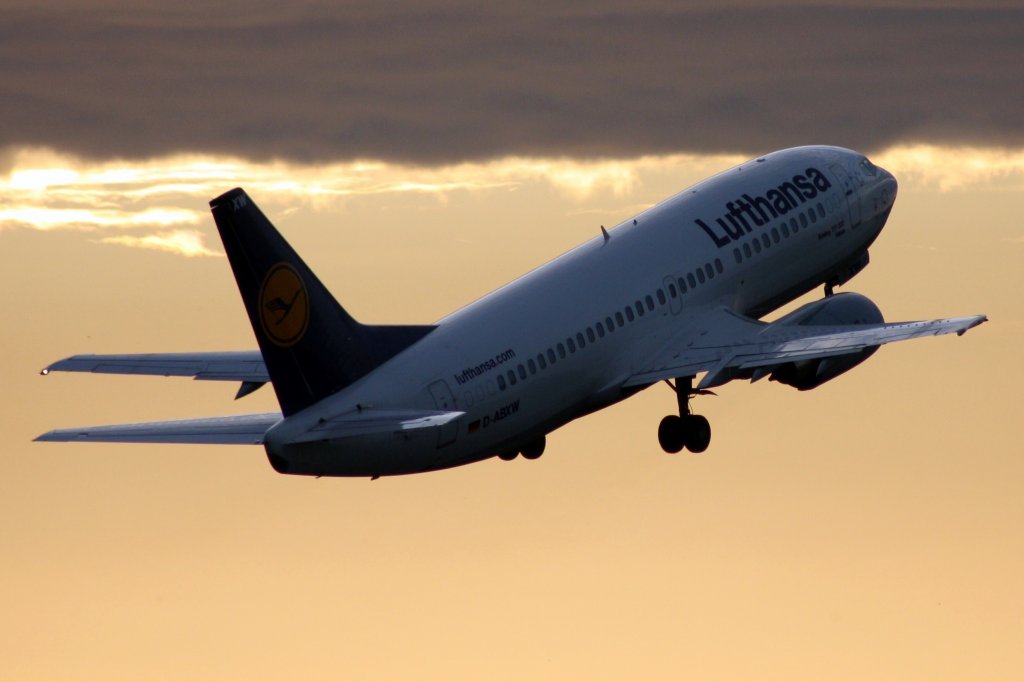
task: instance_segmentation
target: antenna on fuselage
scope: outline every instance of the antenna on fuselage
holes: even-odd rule
[[[601,224],[600,228],[604,238],[605,243],[606,242],[610,240],[610,236],[603,224],[602,226]]]

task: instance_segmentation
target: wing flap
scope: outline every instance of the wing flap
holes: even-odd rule
[[[169,443],[210,444],[261,444],[267,430],[281,419],[280,412],[194,419],[60,429],[52,430],[37,437],[35,441],[84,442]]]
[[[58,371],[114,374],[126,374],[168,376],[189,376],[201,380],[237,381],[255,383],[267,383],[269,378],[263,359],[259,351],[229,351],[223,352],[167,353],[101,355],[85,354],[68,357],[52,364],[42,370],[43,375]]]
[[[925,321],[856,326],[824,329],[818,328],[819,335],[780,342],[771,347],[754,353],[734,366],[740,368],[752,368],[775,364],[840,355],[892,342],[952,333],[962,334],[987,320],[983,315]],[[814,327],[797,327],[812,332]]]
[[[654,357],[646,369],[636,372],[625,381],[624,387],[647,385],[658,381],[709,372],[698,388],[709,388],[730,370],[764,368],[785,363],[842,355],[893,342],[923,337],[953,333],[960,335],[986,321],[987,316],[979,315],[925,321],[829,326],[768,324],[740,316],[722,307],[686,329],[683,334],[671,340],[665,348]]]

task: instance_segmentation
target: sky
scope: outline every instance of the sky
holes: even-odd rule
[[[1024,140],[1022,136],[1024,10],[1018,2],[658,2],[524,3],[498,8],[467,2],[282,3],[30,2],[9,0],[0,11],[0,273],[6,303],[2,405],[10,431],[0,478],[0,679],[517,679],[1018,680],[1024,673],[1024,512],[1018,420],[1024,272]],[[708,453],[667,455],[657,446],[656,424],[675,404],[663,385],[553,432],[541,460],[489,461],[449,471],[379,480],[290,478],[274,473],[259,447],[32,443],[34,436],[57,427],[277,410],[271,390],[232,402],[236,386],[178,379],[38,374],[42,366],[73,353],[248,349],[254,341],[206,205],[211,197],[243,185],[355,318],[372,323],[429,323],[707,175],[776,148],[815,142],[859,148],[898,177],[901,194],[868,268],[843,288],[868,295],[891,321],[986,313],[991,321],[967,334],[889,345],[853,371],[809,393],[768,382],[728,384],[696,404],[715,430]]]

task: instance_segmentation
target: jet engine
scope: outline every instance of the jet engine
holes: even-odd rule
[[[884,319],[878,307],[868,298],[859,294],[849,292],[834,295],[808,304],[776,321],[772,326],[824,326],[883,323]],[[769,379],[792,386],[802,391],[813,389],[853,368],[864,361],[876,351],[878,345],[858,351],[824,358],[786,363],[772,368]]]

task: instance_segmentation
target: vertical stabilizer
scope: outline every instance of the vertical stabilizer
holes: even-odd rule
[[[430,326],[392,327],[361,325],[346,312],[242,189],[236,188],[212,200],[210,206],[282,411],[287,416],[317,402],[349,385],[432,330]]]

